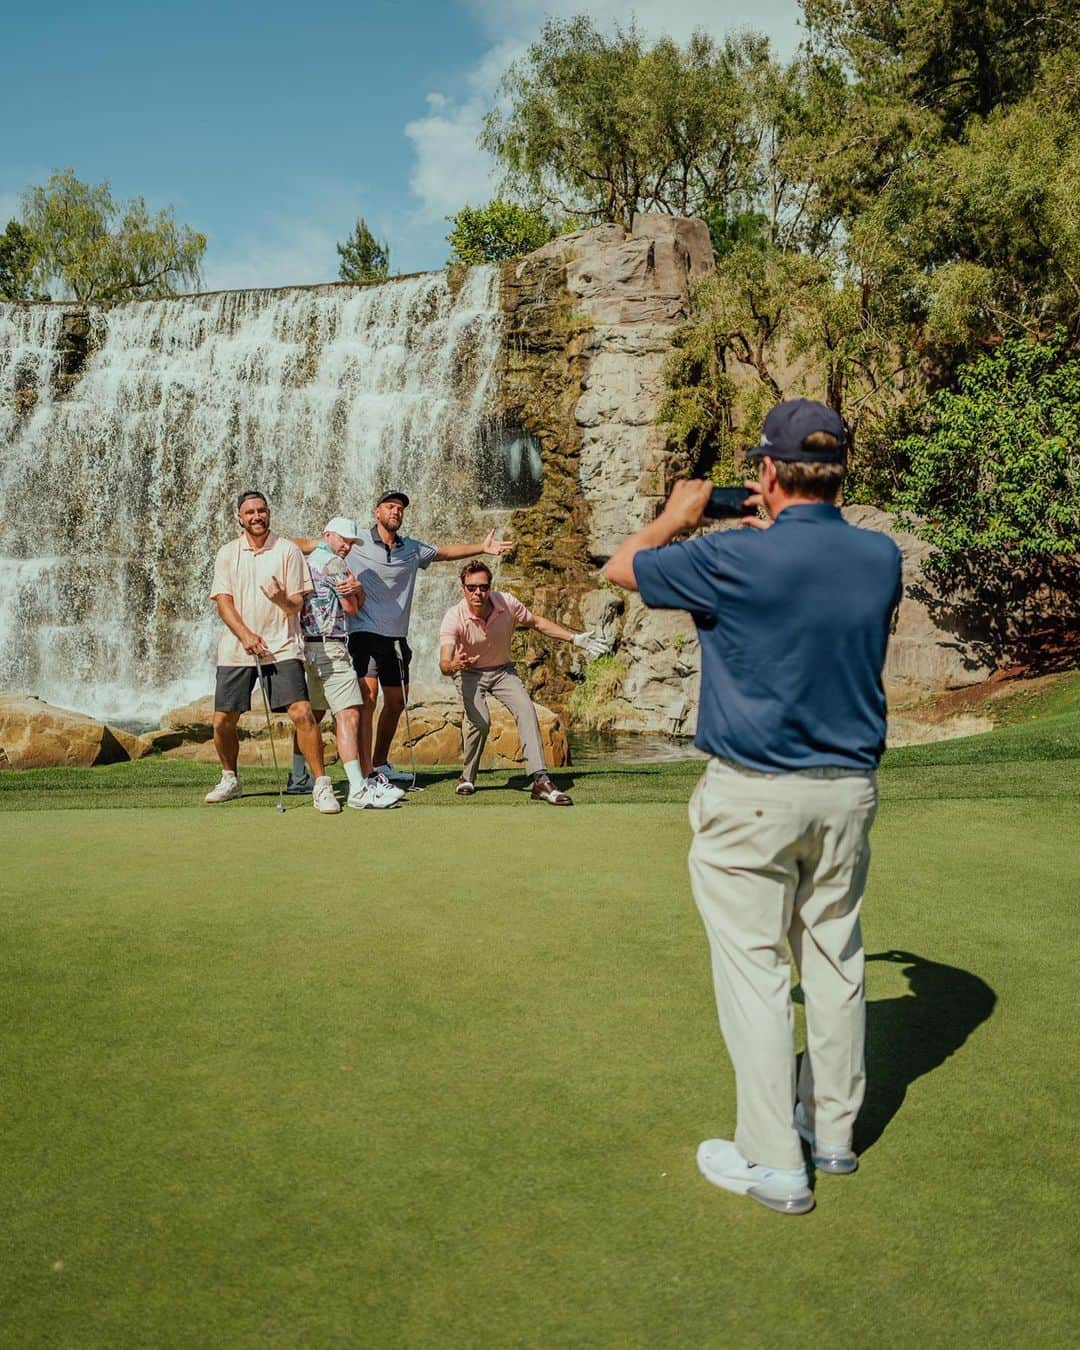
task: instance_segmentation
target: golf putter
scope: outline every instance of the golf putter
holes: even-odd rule
[[[267,726],[275,775],[278,782],[279,792],[276,810],[280,813],[285,813],[286,809],[283,802],[283,787],[272,728],[271,711],[269,705],[261,663],[259,658],[256,654],[255,660],[260,688]]]

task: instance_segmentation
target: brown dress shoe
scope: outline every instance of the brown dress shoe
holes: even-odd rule
[[[534,781],[531,792],[531,801],[541,801],[558,806],[572,806],[573,802],[569,795],[558,789],[554,782],[547,778]]]

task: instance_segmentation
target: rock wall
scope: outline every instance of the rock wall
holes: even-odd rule
[[[688,469],[656,420],[663,393],[663,367],[676,329],[689,315],[690,285],[715,265],[705,223],[660,215],[637,215],[630,235],[614,224],[563,236],[503,269],[503,302],[509,336],[502,408],[508,421],[531,432],[540,442],[545,481],[538,505],[514,513],[510,528],[521,545],[505,581],[541,612],[573,627],[592,627],[615,639],[622,680],[611,728],[690,735],[696,726],[701,655],[692,621],[685,614],[652,611],[606,584],[599,570],[623,537],[654,517],[673,480]],[[963,619],[963,611],[944,604],[923,569],[930,545],[895,527],[886,512],[855,505],[844,512],[854,524],[891,533],[904,555],[905,593],[884,676],[891,702],[898,707],[943,690],[985,681],[995,668],[986,631]],[[519,634],[521,658],[536,697],[561,710],[584,672],[576,649]]]
[[[571,626],[621,626],[622,602],[600,578],[599,569],[623,537],[653,517],[680,465],[655,421],[662,394],[662,370],[675,328],[689,316],[690,284],[714,266],[711,245],[705,222],[639,213],[628,236],[619,225],[606,225],[563,236],[503,269],[503,302],[507,328],[507,354],[502,396],[503,418],[537,437],[545,474],[539,503],[514,513],[509,527],[520,544],[506,580],[541,612]],[[577,650],[523,634],[520,655],[535,695],[556,707],[564,704],[583,668]],[[670,730],[669,706],[679,705],[682,695],[661,693],[656,672],[634,674],[635,656],[657,645],[648,634],[637,643],[626,637],[633,681],[644,678],[664,705],[663,716],[646,697],[633,726],[642,729]]]

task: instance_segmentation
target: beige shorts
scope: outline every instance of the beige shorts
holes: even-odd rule
[[[359,683],[344,640],[327,640],[320,642],[305,641],[305,669],[311,706],[316,709],[328,709],[335,715],[348,708],[361,706],[362,698]]]

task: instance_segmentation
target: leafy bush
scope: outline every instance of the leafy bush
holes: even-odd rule
[[[453,250],[450,263],[474,264],[504,261],[532,251],[555,237],[552,225],[540,210],[500,199],[494,199],[486,205],[476,208],[465,206],[455,216],[447,218],[453,227],[447,239]]]
[[[916,430],[898,442],[897,451],[907,463],[895,504],[903,515],[922,517],[915,529],[936,546],[938,571],[980,559],[1013,565],[1033,559],[1073,554],[1080,546],[1080,360],[1069,348],[1061,329],[1050,340],[1008,339],[996,350],[959,369],[956,389],[936,392],[923,407]]]

